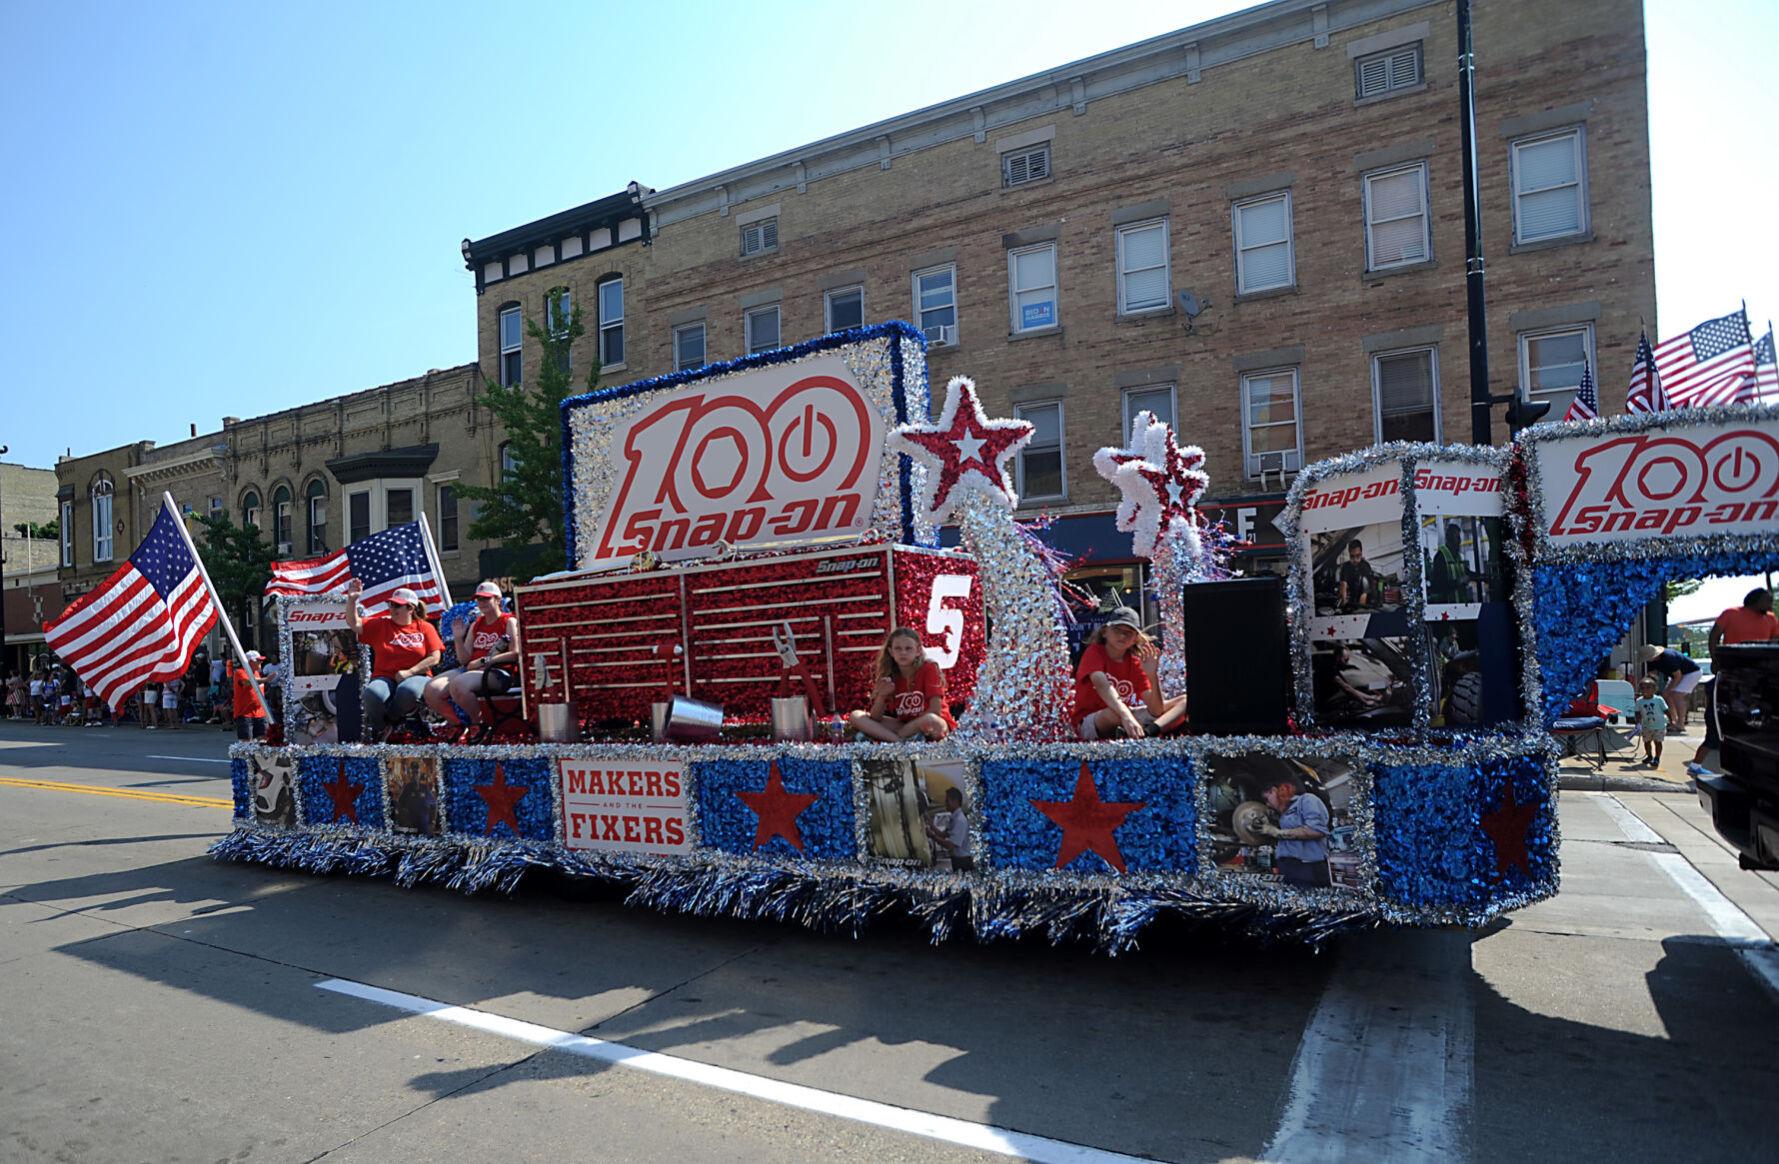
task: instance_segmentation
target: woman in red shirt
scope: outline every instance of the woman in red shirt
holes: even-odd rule
[[[886,639],[878,661],[878,678],[869,710],[853,710],[848,721],[854,730],[881,742],[897,742],[922,735],[932,740],[942,740],[955,726],[947,705],[943,674],[936,662],[926,658],[918,634],[909,627],[896,627]]]
[[[383,742],[390,721],[399,722],[412,713],[423,697],[433,668],[442,656],[442,642],[435,628],[424,617],[424,607],[414,591],[403,587],[392,592],[389,611],[364,619],[357,601],[363,587],[355,578],[347,587],[349,626],[372,651],[372,678],[363,686],[362,697],[366,740],[373,743]]]
[[[482,694],[500,695],[509,689],[513,678],[511,670],[518,660],[516,616],[502,610],[502,593],[497,583],[484,580],[475,590],[476,618],[461,620],[454,629],[454,647],[460,667],[433,679],[426,688],[425,699],[428,707],[447,721],[461,721],[457,709],[473,709]]]
[[[1145,729],[1136,717],[1133,703],[1140,703],[1152,716],[1151,730],[1160,733],[1177,724],[1185,715],[1185,696],[1164,699],[1154,678],[1160,651],[1142,631],[1140,615],[1128,607],[1119,607],[1111,613],[1106,623],[1095,631],[1078,665],[1072,718],[1082,739],[1093,740],[1123,735],[1136,740],[1145,737]]]

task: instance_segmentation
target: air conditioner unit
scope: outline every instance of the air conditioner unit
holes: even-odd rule
[[[287,556],[291,554],[293,545],[289,542],[279,542],[276,546],[276,552],[281,556]]]
[[[925,328],[923,333],[930,345],[947,345],[956,343],[956,324],[950,325],[937,325]]]

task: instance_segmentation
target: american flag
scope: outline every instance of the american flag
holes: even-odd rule
[[[343,589],[350,578],[357,578],[364,589],[360,601],[368,614],[387,609],[389,596],[400,587],[412,588],[425,604],[429,614],[444,611],[443,592],[433,568],[418,521],[395,526],[352,543],[346,549],[318,558],[272,563],[272,577],[264,588],[267,595],[304,595],[323,594]]]
[[[1640,337],[1627,391],[1626,406],[1627,413],[1668,411],[1672,406],[1654,374],[1654,356],[1645,331]]]
[[[45,628],[45,642],[115,711],[145,685],[175,679],[184,674],[196,645],[217,621],[217,610],[173,509],[164,505],[145,539],[122,566]]]
[[[1599,404],[1597,392],[1590,368],[1584,364],[1584,371],[1579,387],[1562,418],[1564,422],[1589,420],[1597,418],[1599,411]]]
[[[1754,402],[1763,403],[1779,402],[1779,359],[1776,359],[1775,334],[1770,323],[1768,332],[1755,344],[1755,371],[1752,383]]]
[[[1662,342],[1654,350],[1656,377],[1671,407],[1701,407],[1732,402],[1742,388],[1743,380],[1755,372],[1754,345],[1744,310],[1707,321],[1681,335]]]

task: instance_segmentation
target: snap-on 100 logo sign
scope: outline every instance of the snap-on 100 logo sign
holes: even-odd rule
[[[1592,437],[1548,441],[1538,448],[1549,540],[1561,544],[1625,540],[1652,536],[1675,537],[1772,529],[1779,520],[1779,423],[1727,428],[1698,425],[1679,430],[1658,430],[1601,441]]]
[[[648,550],[664,560],[697,556],[721,540],[737,548],[764,543],[794,543],[860,534],[868,527],[877,489],[885,423],[838,359],[798,365],[799,378],[785,385],[785,369],[766,368],[710,385],[695,384],[670,393],[639,414],[615,426],[610,453],[619,464],[619,480],[598,523],[585,568],[616,562]]]

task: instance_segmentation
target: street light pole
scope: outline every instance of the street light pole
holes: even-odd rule
[[[1474,59],[1470,0],[1456,0],[1458,43],[1458,82],[1460,109],[1464,217],[1466,237],[1466,288],[1467,294],[1472,444],[1492,445],[1491,411],[1494,403],[1489,386],[1485,277],[1475,130]]]
[[[0,527],[0,669],[4,669],[7,660],[6,649],[6,634],[4,600],[5,566],[4,540],[5,529]],[[0,479],[0,519],[4,515],[3,492],[3,479]],[[0,445],[0,458],[9,453],[9,445]],[[0,478],[3,478],[3,470],[0,470]]]

